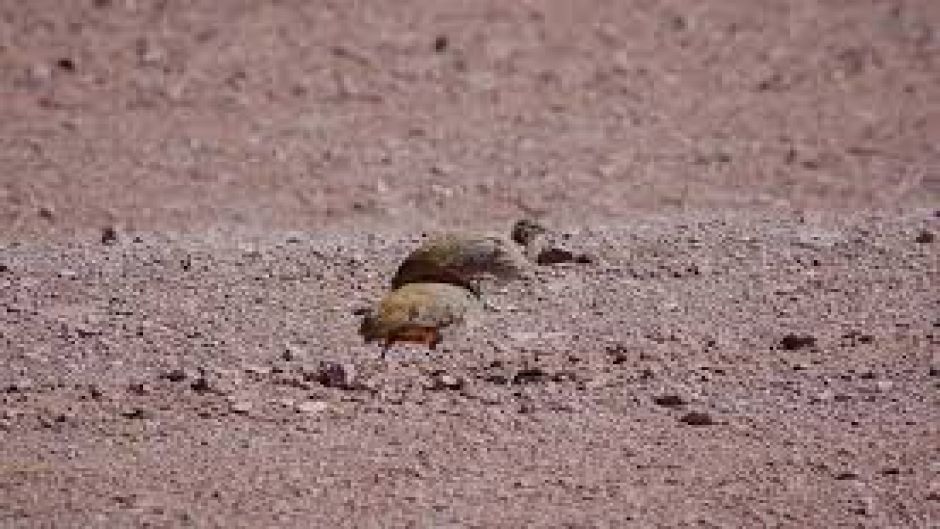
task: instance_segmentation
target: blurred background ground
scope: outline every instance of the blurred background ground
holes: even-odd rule
[[[644,1],[540,2],[373,2],[105,0],[10,2],[0,3],[0,224],[4,238],[27,239],[39,235],[66,236],[111,224],[123,229],[198,232],[206,227],[365,230],[377,225],[495,225],[525,213],[579,221],[694,208],[815,209],[897,208],[935,203],[939,193],[940,7],[932,0],[883,2],[797,1],[648,2]]]
[[[933,1],[501,1],[0,0],[0,527],[935,527],[940,519],[938,383],[940,148],[940,3]],[[566,243],[593,256],[592,264],[541,267],[533,281],[489,291],[493,307],[480,327],[464,330],[431,355],[402,346],[384,361],[356,335],[359,311],[382,295],[396,264],[429,231],[447,228],[504,230],[520,216],[538,217],[567,235]],[[325,361],[337,379],[321,378]]]

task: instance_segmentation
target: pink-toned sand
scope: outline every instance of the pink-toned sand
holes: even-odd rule
[[[933,0],[879,2],[794,0],[465,2],[363,1],[0,0],[0,527],[810,527],[931,528],[940,525],[940,32],[940,3]],[[357,335],[360,312],[384,293],[397,264],[428,233],[450,228],[507,231],[515,218],[540,217],[564,247],[591,255],[593,263],[540,266],[531,280],[485,287],[488,308],[478,325],[455,329],[437,352],[399,346],[384,360]]]

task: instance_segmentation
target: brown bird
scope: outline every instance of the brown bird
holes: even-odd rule
[[[441,236],[428,240],[406,257],[394,276],[391,283],[392,288],[396,289],[408,284],[425,282],[446,283],[463,287],[479,295],[479,281],[486,278],[502,280],[517,279],[526,276],[530,268],[530,264],[517,245],[504,237],[481,235],[451,234]]]
[[[391,292],[382,299],[377,308],[364,316],[360,328],[360,333],[367,343],[381,340],[383,359],[391,346],[399,342],[424,344],[430,349],[435,349],[442,339],[442,330],[453,325],[466,322],[474,317],[482,308],[482,303],[472,291],[448,283],[408,283]]]

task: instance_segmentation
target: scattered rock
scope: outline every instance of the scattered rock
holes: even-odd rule
[[[432,380],[432,389],[437,390],[458,390],[462,388],[464,381],[458,377],[442,372],[440,372],[433,375]]]
[[[306,414],[318,414],[324,412],[329,408],[329,404],[327,402],[316,400],[308,400],[296,404],[294,408],[296,412]]]
[[[147,395],[151,393],[152,389],[151,385],[145,382],[140,381],[136,381],[128,384],[128,391],[133,394],[140,396]]]
[[[933,232],[926,230],[921,230],[915,238],[915,242],[922,244],[927,244],[935,242],[935,235]]]
[[[131,419],[139,420],[148,418],[152,416],[152,413],[145,409],[141,407],[133,406],[135,407],[129,407],[125,409],[120,412],[122,416],[126,418]]]
[[[846,471],[838,473],[834,477],[834,479],[842,481],[843,480],[855,480],[859,478],[859,476],[857,473],[850,471]]]
[[[679,418],[679,421],[685,424],[693,426],[706,426],[716,424],[713,418],[709,413],[697,411],[691,411]]]
[[[876,387],[878,391],[883,393],[888,392],[893,388],[893,382],[889,380],[881,380],[876,383]]]
[[[931,377],[940,377],[940,367],[935,366],[930,368],[929,367],[928,375]]]
[[[555,247],[550,247],[540,251],[537,256],[536,261],[538,265],[549,265],[573,262],[577,259],[574,253],[566,249]]]
[[[888,467],[881,470],[881,474],[884,475],[899,475],[901,471],[898,467]]]
[[[301,359],[305,356],[305,351],[299,346],[291,344],[288,344],[282,352],[281,356],[282,360],[289,362],[294,361]]]
[[[100,240],[102,244],[107,245],[112,245],[118,243],[118,235],[116,229],[113,227],[109,226],[102,229]]]
[[[161,377],[171,382],[182,382],[194,374],[183,368],[177,368],[169,371],[163,374]]]
[[[232,413],[241,414],[248,414],[252,410],[253,406],[252,402],[248,400],[242,399],[229,399],[229,409]]]
[[[657,405],[665,407],[678,407],[687,404],[687,401],[680,396],[676,394],[664,394],[653,398],[653,402]]]
[[[103,389],[99,386],[95,384],[90,384],[88,387],[89,396],[95,400],[101,400],[105,397],[105,393]]]
[[[816,338],[811,335],[799,335],[791,333],[784,336],[780,341],[780,347],[785,350],[791,351],[814,346],[816,343]]]
[[[35,387],[31,379],[25,378],[20,378],[9,384],[6,388],[6,392],[11,393],[26,393],[32,390]]]
[[[547,377],[547,373],[540,368],[536,367],[526,368],[519,371],[513,376],[512,383],[517,385],[542,382]]]
[[[259,365],[255,365],[247,365],[244,367],[244,371],[249,374],[260,377],[267,375],[271,373],[271,368],[267,366]]]
[[[433,46],[433,50],[438,53],[441,53],[447,50],[449,43],[448,37],[445,35],[439,35],[434,39]]]
[[[58,69],[68,72],[75,72],[76,66],[74,60],[68,57],[62,57],[57,60],[55,64]]]
[[[543,226],[535,221],[530,219],[521,219],[514,224],[511,231],[511,237],[513,241],[522,246],[527,247],[539,237],[547,233],[548,230]]]
[[[324,362],[320,364],[316,379],[324,386],[329,387],[343,389],[353,389],[356,381],[356,369],[355,365],[348,363],[328,362]]]
[[[40,217],[44,219],[51,220],[55,216],[53,208],[47,206],[43,206],[38,209],[37,213]]]

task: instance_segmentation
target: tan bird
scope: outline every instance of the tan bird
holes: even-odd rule
[[[442,339],[442,330],[450,326],[470,321],[482,308],[482,303],[472,291],[448,283],[408,283],[391,292],[382,299],[375,310],[364,316],[360,328],[360,333],[367,343],[382,340],[382,357],[384,358],[389,348],[399,342],[424,344],[430,349],[435,349]]]
[[[425,282],[446,283],[463,287],[479,295],[479,281],[486,278],[502,280],[517,279],[525,276],[530,268],[530,264],[517,245],[504,237],[481,235],[451,234],[437,237],[428,240],[406,257],[398,269],[391,282],[392,288],[396,289],[408,284]]]

